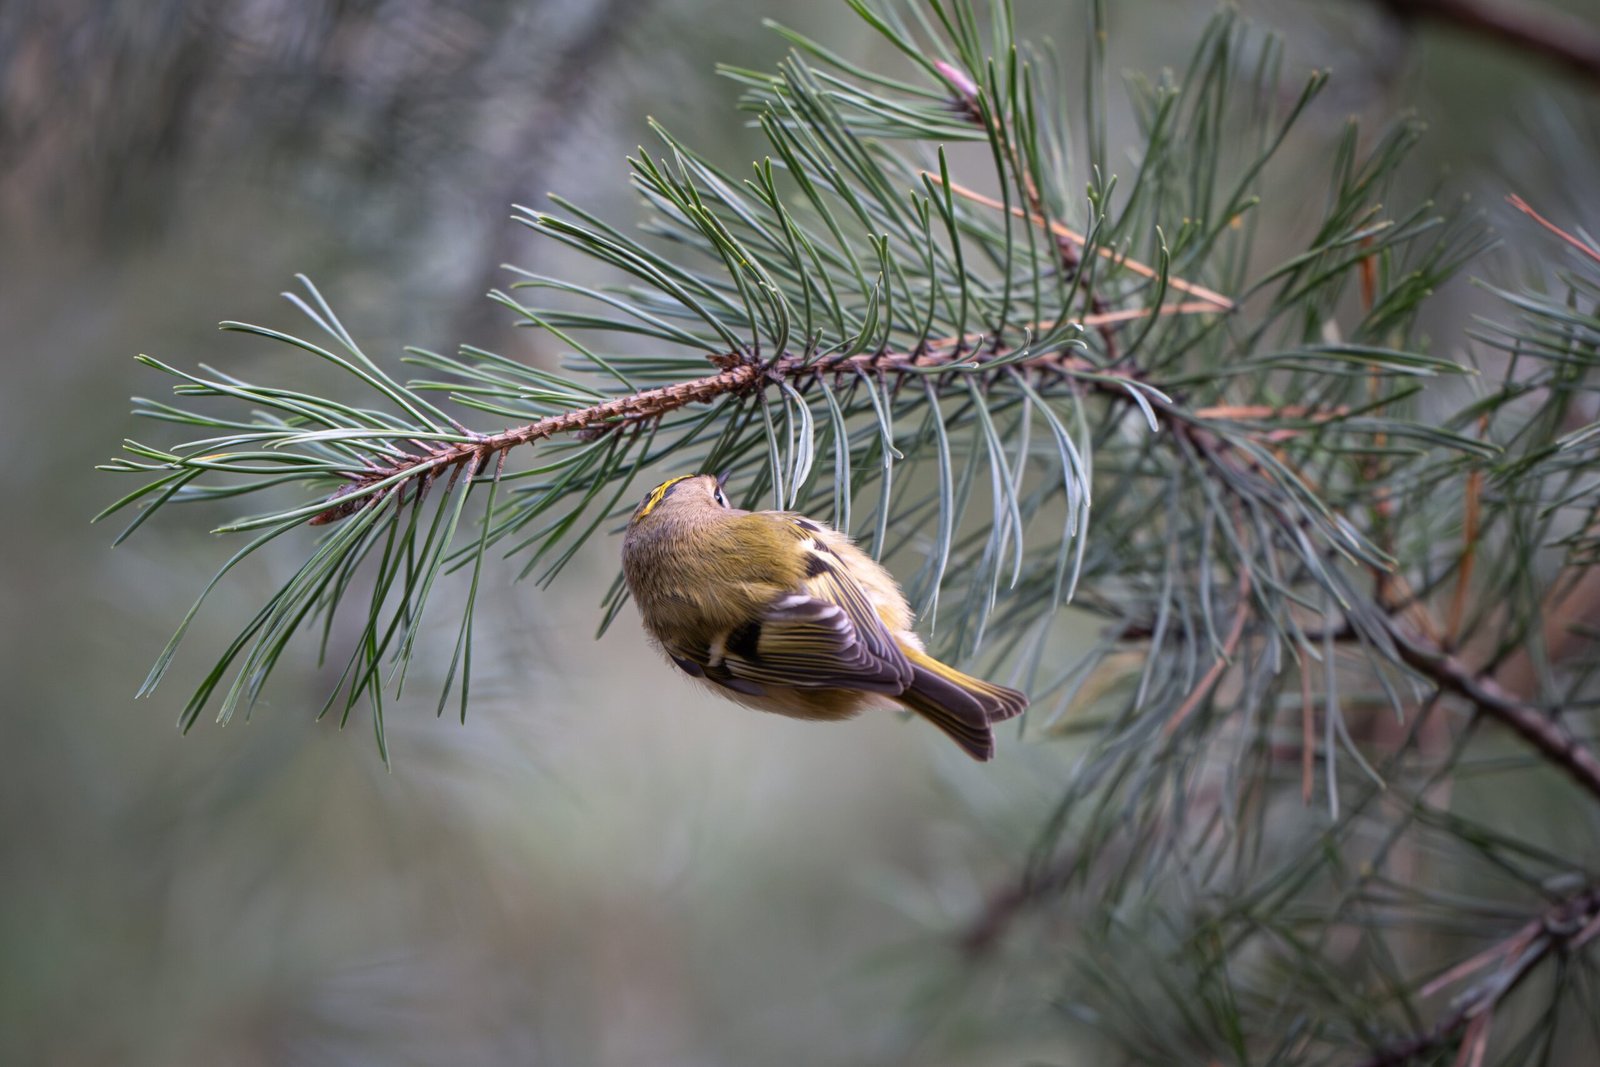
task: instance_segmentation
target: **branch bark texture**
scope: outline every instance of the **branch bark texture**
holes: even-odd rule
[[[1515,732],[1594,797],[1600,800],[1600,760],[1592,749],[1547,711],[1518,699],[1501,686],[1493,677],[1475,671],[1460,660],[1437,647],[1395,630],[1397,651],[1406,663],[1444,690],[1467,700],[1476,710]]]

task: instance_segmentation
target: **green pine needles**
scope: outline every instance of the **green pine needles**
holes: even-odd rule
[[[1203,494],[1213,466],[1263,494],[1306,544],[1231,545],[1253,567],[1284,547],[1383,563],[1385,556],[1261,443],[1284,432],[1304,443],[1384,432],[1470,450],[1481,446],[1439,431],[1371,416],[1419,375],[1458,372],[1455,364],[1381,344],[1402,330],[1417,297],[1462,257],[1426,207],[1398,220],[1379,214],[1378,193],[1414,133],[1396,130],[1370,159],[1356,159],[1354,131],[1342,148],[1319,233],[1291,262],[1252,272],[1254,184],[1323,78],[1314,76],[1284,115],[1271,114],[1279,57],[1230,18],[1217,22],[1182,83],[1135,86],[1145,134],[1139,171],[1122,194],[1094,144],[1075,145],[1058,60],[1014,42],[1002,7],[986,38],[969,6],[859,10],[921,77],[907,82],[853,68],[815,43],[791,35],[797,51],[776,75],[731,70],[772,149],[746,179],[721,173],[662,129],[663,157],[640,153],[633,175],[651,216],[634,237],[559,199],[562,215],[519,209],[519,221],[632,278],[606,291],[527,273],[496,300],[573,352],[560,374],[473,349],[408,356],[431,377],[402,383],[368,357],[309,280],[294,301],[324,338],[321,343],[235,322],[223,327],[271,337],[347,371],[363,400],[348,403],[141,360],[178,379],[177,396],[225,400],[201,409],[141,400],[139,414],[201,428],[206,437],[162,450],[134,442],[110,469],[148,478],[106,513],[140,505],[130,531],[167,505],[267,493],[273,506],[217,530],[252,536],[223,574],[268,541],[305,526],[328,526],[307,563],[240,635],[185,708],[186,729],[215,697],[223,720],[254,702],[291,637],[319,619],[325,633],[368,558],[376,558],[363,638],[329,707],[372,701],[381,744],[381,692],[403,676],[429,596],[442,571],[479,571],[491,546],[523,559],[522,573],[549,583],[589,536],[626,516],[646,480],[663,470],[732,469],[745,501],[818,511],[890,554],[912,533],[932,532],[928,564],[912,583],[927,614],[952,594],[965,606],[949,640],[964,655],[978,647],[1000,602],[1010,623],[1067,600],[1084,576],[1094,464],[1126,472],[1175,460],[1158,478]],[[1381,303],[1342,340],[1323,333],[1359,262],[1385,263]],[[1167,528],[1145,548],[1162,555],[1244,502],[1195,499],[1201,526]],[[991,198],[954,181],[943,144],[988,146],[970,180],[996,188]],[[467,705],[472,596],[451,673]],[[1244,116],[1228,105],[1240,52],[1255,63]],[[515,420],[514,429],[476,432],[457,418]],[[1099,590],[1128,567],[1094,556]],[[1264,582],[1255,595],[1274,617],[1287,607]],[[157,685],[182,634],[181,629],[142,690]],[[1028,678],[1043,698],[1062,690],[1061,679]],[[605,620],[622,606],[620,585],[607,597]],[[577,297],[542,307],[543,294]]]
[[[646,222],[625,230],[558,198],[552,212],[518,208],[518,222],[605,266],[616,283],[602,288],[524,272],[493,299],[569,353],[556,371],[475,349],[410,353],[411,381],[369,357],[308,279],[292,299],[315,328],[315,340],[227,322],[341,369],[351,388],[341,400],[139,358],[173,380],[177,403],[140,400],[137,412],[195,436],[162,448],[131,441],[106,468],[141,480],[105,513],[134,513],[123,537],[174,505],[241,498],[256,508],[217,529],[244,542],[205,590],[276,538],[303,541],[306,561],[246,624],[187,702],[180,724],[250,709],[293,639],[353,626],[359,637],[324,710],[346,719],[365,701],[384,757],[384,700],[402,682],[439,583],[467,589],[439,706],[468,707],[475,601],[491,550],[548,585],[591,537],[615,532],[647,486],[666,473],[727,470],[744,506],[792,506],[847,528],[902,576],[944,656],[991,659],[990,670],[1033,696],[1030,736],[1071,739],[1083,754],[1024,871],[964,933],[973,960],[1005,948],[1008,929],[1034,911],[1058,909],[1083,920],[1069,979],[1043,939],[1041,981],[1146,1063],[1427,1063],[1472,1039],[1524,975],[1555,960],[1569,978],[1600,915],[1593,850],[1568,857],[1449,808],[1439,783],[1494,767],[1545,767],[1600,800],[1600,769],[1576,715],[1594,715],[1593,631],[1549,630],[1553,598],[1587,580],[1599,539],[1594,471],[1600,428],[1585,411],[1599,339],[1600,255],[1582,238],[1564,299],[1505,293],[1518,319],[1486,330],[1481,368],[1430,349],[1415,327],[1428,296],[1490,243],[1482,226],[1426,203],[1399,207],[1394,178],[1420,131],[1409,121],[1314,152],[1297,129],[1326,79],[1315,73],[1287,91],[1279,46],[1227,13],[1211,23],[1183,74],[1126,83],[1137,136],[1111,143],[1098,4],[1073,56],[1017,39],[1006,3],[850,3],[895,55],[894,74],[863,68],[801,35],[777,72],[726,69],[767,149],[746,174],[725,173],[666,130],[631,162]],[[1448,946],[1488,931],[1496,954],[1419,975],[1393,930]],[[1505,1056],[1550,1041],[1574,999],[1559,986]],[[1511,729],[1518,748],[1484,756],[1470,724],[1486,719]],[[140,690],[153,691],[206,598],[202,594]],[[619,580],[597,613],[602,629],[625,605]],[[1428,980],[1467,990],[1438,1012]],[[1088,649],[1065,643],[1088,619],[1102,636]]]

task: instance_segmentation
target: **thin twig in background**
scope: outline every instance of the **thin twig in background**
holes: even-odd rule
[[[1498,960],[1499,965],[1426,1032],[1413,1035],[1381,1048],[1360,1063],[1357,1067],[1400,1067],[1452,1043],[1460,1032],[1478,1026],[1479,1042],[1487,1032],[1488,1020],[1500,1002],[1554,951],[1577,949],[1600,932],[1600,888],[1593,887],[1556,905],[1494,947],[1475,956],[1434,981],[1427,991],[1437,991],[1443,979],[1455,979]],[[1474,1047],[1471,1032],[1463,1037],[1463,1049]]]
[[[1600,30],[1582,20],[1528,0],[1492,4],[1479,0],[1375,0],[1393,15],[1402,19],[1427,19],[1453,26],[1491,40],[1559,63],[1574,73],[1600,85]]]

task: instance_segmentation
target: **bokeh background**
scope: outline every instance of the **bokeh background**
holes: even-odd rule
[[[168,388],[134,354],[249,373],[295,359],[287,350],[214,330],[223,317],[297,328],[280,292],[298,271],[312,276],[372,354],[473,343],[522,360],[550,361],[560,354],[484,299],[506,261],[550,274],[590,271],[511,225],[508,208],[558,190],[624,226],[638,217],[623,163],[655,117],[733,169],[756,151],[714,63],[769,67],[784,51],[764,16],[799,28],[867,66],[889,62],[843,4],[756,0],[11,0],[0,7],[0,568],[0,1063],[1022,1064],[1094,1055],[1037,988],[963,966],[950,935],[1016,867],[1073,756],[1069,745],[1006,736],[996,765],[973,766],[934,732],[883,714],[833,729],[798,724],[709,701],[651,657],[630,614],[597,642],[598,600],[615,573],[615,538],[600,537],[550,591],[493,572],[480,616],[475,703],[465,724],[437,719],[427,658],[388,717],[393,769],[382,766],[365,719],[313,722],[331,679],[308,649],[289,657],[253,718],[178,736],[173,725],[189,684],[304,546],[288,545],[225,587],[157,695],[132,700],[143,673],[230,546],[169,516],[112,551],[115,530],[87,519],[130,486],[91,470],[127,437],[169,438],[127,416],[129,396]],[[1332,138],[1352,114],[1375,127],[1413,107],[1433,123],[1408,181],[1480,201],[1507,241],[1476,273],[1517,277],[1536,238],[1498,206],[1514,190],[1572,226],[1596,227],[1597,93],[1539,62],[1435,26],[1405,27],[1363,1],[1254,4],[1253,13],[1285,34],[1292,62],[1336,71],[1310,129]],[[1178,66],[1212,6],[1203,0],[1120,0],[1111,7],[1114,68]],[[1073,46],[1085,26],[1078,3],[1019,3],[1024,34]],[[1439,336],[1454,339],[1479,299],[1465,286],[1441,303]],[[435,643],[453,642],[455,624],[441,601]]]

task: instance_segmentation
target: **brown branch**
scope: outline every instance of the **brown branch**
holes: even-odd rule
[[[1476,670],[1445,650],[1437,637],[1421,639],[1402,631],[1398,619],[1390,618],[1388,626],[1402,661],[1444,691],[1464,699],[1482,714],[1517,733],[1593,795],[1600,798],[1600,759],[1592,749],[1544,709],[1521,699],[1497,680],[1497,675]],[[1147,625],[1128,624],[1119,632],[1119,639],[1132,641],[1148,639],[1154,629]],[[1346,625],[1328,636],[1338,643],[1351,643],[1359,640],[1353,629]],[[1391,610],[1405,610],[1404,604]]]
[[[980,364],[1015,355],[1015,349],[996,348],[984,353],[972,353],[966,339],[949,338],[918,352],[866,353],[809,360],[800,355],[785,355],[766,363],[735,354],[708,357],[722,369],[717,374],[642,391],[540,419],[490,435],[436,445],[417,441],[421,454],[409,453],[386,464],[375,464],[328,499],[328,507],[308,521],[318,526],[353,515],[416,477],[433,477],[468,466],[481,471],[490,459],[518,446],[566,433],[605,433],[624,425],[658,418],[685,406],[747,391],[763,384],[852,373],[859,368],[875,373],[891,373],[945,366]],[[1136,381],[1135,372],[1104,367],[1054,350],[1023,359],[1016,365],[1068,373],[1092,373],[1091,387],[1125,399],[1127,394],[1112,381]],[[386,482],[387,489],[372,488]]]
[[[624,425],[657,418],[685,406],[747,391],[764,383],[845,374],[860,368],[876,373],[893,373],[949,365],[981,364],[1016,355],[1018,349],[993,345],[983,352],[973,351],[988,334],[975,333],[926,341],[917,351],[866,353],[809,360],[793,353],[765,363],[740,354],[707,356],[721,370],[716,374],[634,393],[469,440],[439,444],[412,442],[418,450],[385,463],[375,463],[328,499],[328,507],[308,520],[310,525],[321,525],[341,520],[386,497],[418,476],[432,478],[470,466],[474,472],[484,469],[489,460],[519,446],[566,433],[604,434]],[[1137,381],[1141,377],[1135,370],[1107,367],[1053,350],[1020,359],[1018,366],[1094,375],[1088,386],[1128,402],[1133,401],[1115,381]],[[1151,309],[1122,309],[1084,318],[1085,325],[1104,325],[1160,315],[1215,313],[1220,309],[1209,303],[1188,302]],[[1019,330],[1038,329],[1038,323],[1016,324]],[[1170,413],[1171,409],[1151,397],[1151,404]],[[388,483],[385,489],[372,489],[378,483]],[[1219,413],[1236,414],[1232,409],[1218,409]]]
[[[1389,627],[1401,659],[1444,691],[1464,698],[1479,712],[1515,732],[1594,797],[1600,798],[1600,760],[1591,748],[1545,710],[1522,701],[1504,689],[1493,677],[1477,672],[1434,642],[1420,641],[1405,633],[1392,620]]]
[[[1400,19],[1425,18],[1451,25],[1501,44],[1505,44],[1559,63],[1574,73],[1600,85],[1600,30],[1581,20],[1525,0],[1495,4],[1477,0],[1376,0],[1380,5]]]
[[[1593,937],[1600,924],[1600,887],[1593,887],[1554,906],[1500,943],[1453,968],[1425,988],[1424,996],[1493,962],[1499,965],[1427,1031],[1398,1040],[1374,1051],[1359,1067],[1400,1067],[1451,1043],[1463,1030],[1463,1053],[1486,1038],[1488,1021],[1498,1004],[1553,951],[1575,949]]]
[[[473,460],[474,469],[481,469],[489,459],[519,445],[561,434],[628,419],[656,417],[693,402],[702,402],[749,387],[762,375],[759,363],[742,363],[701,379],[647,390],[580,409],[550,416],[495,434],[429,448],[420,456],[412,455],[372,469],[330,499],[330,507],[309,520],[311,525],[325,524],[350,516],[378,498],[372,494],[349,499],[352,495],[381,482],[402,476],[436,475],[446,470],[458,469]]]

